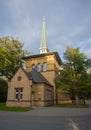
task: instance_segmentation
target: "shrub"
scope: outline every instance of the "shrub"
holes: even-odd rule
[[[1,79],[0,77],[0,102],[3,103],[1,102],[6,102],[7,96],[8,84],[6,80],[5,79]]]

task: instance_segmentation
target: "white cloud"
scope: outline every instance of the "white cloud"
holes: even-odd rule
[[[21,8],[23,6],[25,6],[23,5],[27,2],[24,0],[10,0],[10,3],[8,0],[9,5],[13,7],[11,8],[17,9]]]
[[[58,51],[61,55],[65,50],[67,45],[71,46],[72,47],[80,47],[82,51],[86,53],[86,55],[90,56],[91,40],[91,15],[90,17],[91,7],[90,8],[91,1],[89,4],[88,0],[86,2],[77,0],[73,1],[74,0],[69,0],[69,2],[67,2],[67,0],[40,0],[9,0],[5,2],[2,0],[0,0],[0,17],[1,15],[0,24],[0,36],[9,35],[13,36],[17,38],[17,36],[19,40],[24,43],[24,47],[29,48],[27,49],[32,50],[36,53],[37,52],[40,45],[41,32],[42,20],[42,16],[45,15],[46,17],[47,37],[49,49],[53,51]]]
[[[85,53],[87,57],[91,59],[91,49],[87,50],[83,52]]]

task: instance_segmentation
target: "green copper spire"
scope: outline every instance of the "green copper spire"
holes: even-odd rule
[[[48,48],[46,34],[46,28],[45,21],[45,17],[43,15],[43,19],[42,32],[41,40],[40,49],[40,53],[47,53],[48,52]]]

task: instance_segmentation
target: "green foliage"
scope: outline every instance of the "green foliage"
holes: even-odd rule
[[[6,102],[7,96],[7,94],[8,84],[6,80],[0,78],[0,102]]]
[[[80,93],[80,97],[84,97],[88,99],[91,99],[91,74],[86,73],[88,74],[84,76],[81,83],[82,88]],[[83,86],[84,86],[84,87],[83,88]]]
[[[28,108],[18,107],[6,107],[6,105],[4,104],[0,104],[0,110],[3,111],[8,111],[21,112],[26,112],[32,110],[32,108]]]
[[[7,37],[9,36],[0,38],[0,74],[7,77],[7,78],[11,78],[15,73],[20,66],[22,66],[22,61],[21,59],[25,56],[26,52],[28,54],[30,53],[26,50],[21,49],[23,48],[23,44],[18,40],[16,40],[12,37]]]
[[[84,98],[84,93],[90,91],[91,89],[91,78],[89,74],[88,76],[87,70],[90,66],[91,64],[91,60],[87,59],[87,57],[82,53],[81,53],[79,48],[74,49],[69,47],[67,47],[67,49],[65,53],[64,52],[64,56],[65,62],[63,63],[61,71],[60,70],[61,75],[60,79],[56,79],[55,81],[62,89],[69,90],[70,94],[71,92],[71,97],[74,99],[76,99],[76,97],[79,98],[83,95]]]

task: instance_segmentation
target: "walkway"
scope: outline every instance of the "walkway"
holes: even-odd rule
[[[91,130],[91,107],[89,108],[62,108],[44,107],[36,107],[35,109],[27,112],[1,112],[0,110],[0,130]]]

